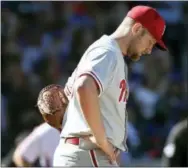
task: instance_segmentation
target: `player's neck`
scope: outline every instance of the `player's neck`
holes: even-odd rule
[[[129,39],[128,35],[122,35],[115,32],[115,34],[114,32],[111,36],[112,39],[113,37],[114,41],[115,39],[118,44],[120,48],[120,49],[124,56],[127,55],[127,49],[129,45]]]

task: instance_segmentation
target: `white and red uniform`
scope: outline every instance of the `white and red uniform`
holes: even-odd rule
[[[82,75],[89,75],[93,77],[97,84],[100,92],[99,99],[101,114],[105,128],[106,134],[110,142],[117,148],[125,152],[127,149],[126,143],[125,143],[127,135],[126,128],[127,119],[126,104],[129,92],[127,81],[127,66],[124,61],[123,56],[119,47],[116,41],[109,36],[105,35],[91,45],[86,51],[80,61],[77,67],[68,81],[65,88],[65,92],[69,95],[69,104],[66,111],[66,119],[63,124],[63,129],[60,136],[61,136],[62,140],[60,140],[61,148],[57,147],[56,153],[54,157],[54,166],[69,166],[73,165],[78,166],[97,166],[94,164],[90,163],[85,153],[78,154],[80,160],[84,161],[80,164],[76,157],[76,153],[67,153],[66,149],[67,150],[72,148],[70,145],[63,142],[63,138],[68,137],[81,137],[84,135],[92,135],[91,131],[84,117],[80,106],[77,98],[74,91],[74,83],[77,78]],[[100,155],[96,150],[93,150],[92,158],[95,154],[99,165],[108,166],[112,166],[108,163],[104,162],[104,156]],[[73,155],[75,156],[74,161],[68,160],[66,156]],[[86,150],[87,155],[89,156],[88,151]]]
[[[66,111],[66,115],[63,123],[63,128],[61,134],[60,144],[58,146],[54,156],[54,166],[65,166],[70,167],[75,166],[88,167],[93,166],[97,167],[100,166],[111,167],[116,165],[111,165],[106,155],[100,149],[88,144],[90,142],[83,139],[83,135],[93,135],[85,119],[77,97],[74,90],[74,83],[77,78],[82,75],[89,75],[93,77],[98,86],[100,91],[99,100],[101,115],[104,124],[106,136],[115,148],[125,151],[127,150],[126,144],[125,142],[127,138],[127,119],[126,104],[129,92],[127,81],[127,66],[124,61],[120,48],[117,42],[109,36],[103,35],[100,39],[96,41],[86,50],[73,74],[70,78],[65,89],[66,91],[70,90],[69,103]],[[154,38],[162,50],[168,50],[162,39],[166,25],[164,20],[155,9],[147,6],[141,6],[141,5],[132,8],[127,14],[127,16],[140,23]]]

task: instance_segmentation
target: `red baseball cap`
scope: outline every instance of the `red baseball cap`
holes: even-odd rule
[[[166,25],[164,20],[154,8],[147,6],[135,6],[128,12],[127,16],[142,24],[150,33],[156,40],[157,41],[157,45],[156,46],[162,50],[167,50],[167,48],[162,39],[164,33],[166,28]]]

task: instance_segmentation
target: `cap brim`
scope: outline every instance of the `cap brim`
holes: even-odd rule
[[[160,49],[160,50],[167,51],[168,49],[164,43],[163,40],[159,40],[156,44],[156,47]]]

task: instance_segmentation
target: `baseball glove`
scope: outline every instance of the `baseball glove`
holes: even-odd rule
[[[67,97],[64,92],[64,88],[62,86],[54,84],[47,86],[41,90],[38,97],[37,104],[39,110],[44,120],[50,125],[54,127],[59,130],[62,129],[62,122],[64,115],[66,109],[68,104],[68,100]]]

